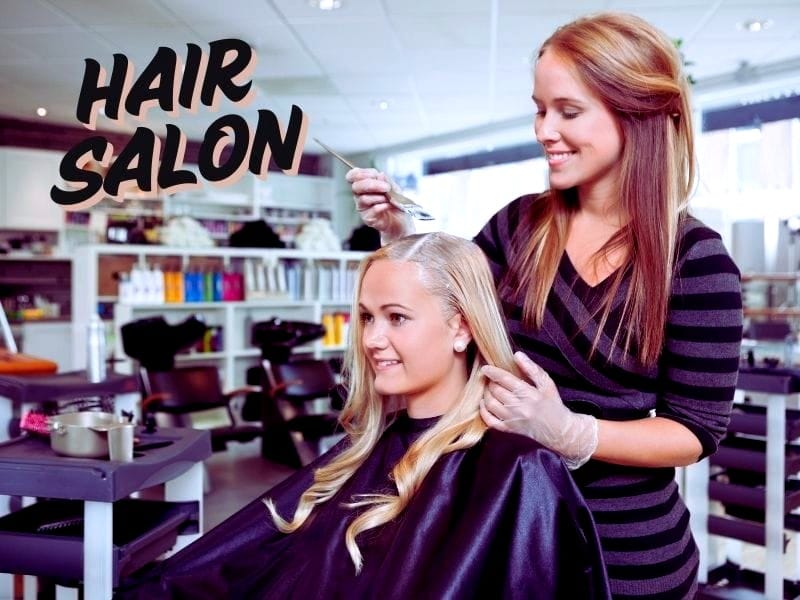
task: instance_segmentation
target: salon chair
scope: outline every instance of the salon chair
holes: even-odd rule
[[[154,420],[157,425],[165,427],[186,427],[209,430],[211,435],[212,451],[226,450],[228,442],[248,442],[261,436],[264,430],[262,426],[237,423],[231,403],[237,397],[255,391],[251,386],[223,392],[218,369],[214,366],[190,366],[161,371],[139,367],[144,395],[141,406],[143,422],[147,423]]]
[[[326,449],[326,445],[338,431],[338,410],[342,405],[335,400],[341,397],[333,369],[327,360],[291,357],[292,351],[302,345],[322,337],[325,331],[321,324],[273,319],[254,324],[251,332],[253,344],[261,349],[261,368],[249,370],[248,383],[258,381],[265,393],[261,407],[265,433],[262,439],[262,454],[265,458],[296,468],[306,465]],[[246,403],[243,412],[250,412]]]
[[[264,439],[265,444],[282,436],[291,442],[291,446],[283,445],[282,451],[272,459],[296,468],[308,464],[325,450],[324,441],[337,433],[338,423],[338,413],[332,410],[331,395],[337,384],[335,375],[327,361],[318,359],[297,359],[287,363],[271,363],[267,360],[261,361],[269,390],[265,404],[264,425],[268,433]]]
[[[230,403],[237,397],[260,389],[249,387],[236,389],[229,392],[223,392],[218,369],[214,366],[197,366],[175,367],[175,357],[177,353],[196,344],[205,334],[207,326],[194,315],[179,323],[169,324],[161,317],[144,318],[121,326],[121,337],[125,353],[138,362],[143,399],[141,406],[142,420],[150,429],[156,425],[168,427],[187,427],[210,430],[213,451],[225,450],[229,441],[247,442],[263,435],[263,426],[238,422]]]

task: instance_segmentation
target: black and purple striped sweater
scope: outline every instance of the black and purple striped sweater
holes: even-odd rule
[[[653,414],[682,423],[700,439],[705,457],[715,451],[727,428],[737,377],[742,331],[742,309],[739,271],[725,249],[718,234],[690,216],[681,225],[677,263],[669,309],[664,349],[656,365],[647,368],[625,355],[622,348],[612,344],[629,278],[622,282],[596,352],[588,359],[599,319],[597,308],[611,280],[607,279],[592,287],[583,281],[564,252],[548,299],[544,324],[537,332],[522,324],[522,305],[501,297],[513,343],[548,372],[557,385],[564,402],[574,410],[613,420],[640,418]],[[614,598],[692,598],[697,586],[698,552],[689,527],[689,514],[678,492],[674,469],[625,467],[592,460],[573,473],[592,511],[600,536]],[[495,215],[474,239],[485,252],[498,284],[507,270],[513,239],[536,195],[517,198]]]

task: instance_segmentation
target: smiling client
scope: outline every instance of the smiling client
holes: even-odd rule
[[[369,255],[361,265],[353,311],[361,316],[352,330],[346,372],[349,395],[339,420],[347,436],[336,447],[162,565],[146,581],[119,594],[123,597],[346,598],[608,598],[609,594],[598,536],[590,513],[561,457],[528,437],[487,428],[478,411],[489,382],[481,370],[488,364],[517,373],[486,258],[476,244],[445,233],[408,236]]]

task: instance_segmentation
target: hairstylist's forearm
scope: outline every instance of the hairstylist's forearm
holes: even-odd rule
[[[699,440],[689,429],[677,422],[666,418],[655,417],[630,421],[618,421],[598,420],[598,445],[592,458],[598,460],[621,465],[651,467],[671,467],[684,466],[695,463],[702,453],[702,447]]]

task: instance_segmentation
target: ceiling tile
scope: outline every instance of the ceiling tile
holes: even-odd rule
[[[469,14],[479,14],[488,15],[492,3],[486,0],[437,0],[433,2],[426,0],[384,0],[388,13],[393,16],[400,15],[410,15],[425,16],[436,15],[451,16]]]
[[[98,57],[99,61],[105,54],[110,58],[113,48],[107,44],[104,39],[82,30],[76,26],[70,26],[60,30],[34,31],[23,30],[3,33],[5,39],[32,54],[39,60],[49,61],[54,60],[62,61],[71,60],[81,60],[88,57]],[[81,39],[80,44],[64,44],[65,36]]]
[[[399,16],[392,19],[392,23],[396,29],[399,39],[405,47],[419,49],[449,47],[476,47],[485,49],[489,45],[491,29],[487,18],[482,15],[467,14],[469,15]]]
[[[48,3],[41,0],[4,0],[0,5],[0,31],[19,29],[41,29],[54,27],[71,26],[75,22]]]
[[[176,22],[168,12],[162,10],[157,2],[149,0],[138,0],[134,2],[122,0],[105,0],[101,2],[94,0],[57,0],[52,3],[59,11],[68,14],[70,18],[81,25],[89,27],[111,25],[162,25]]]

